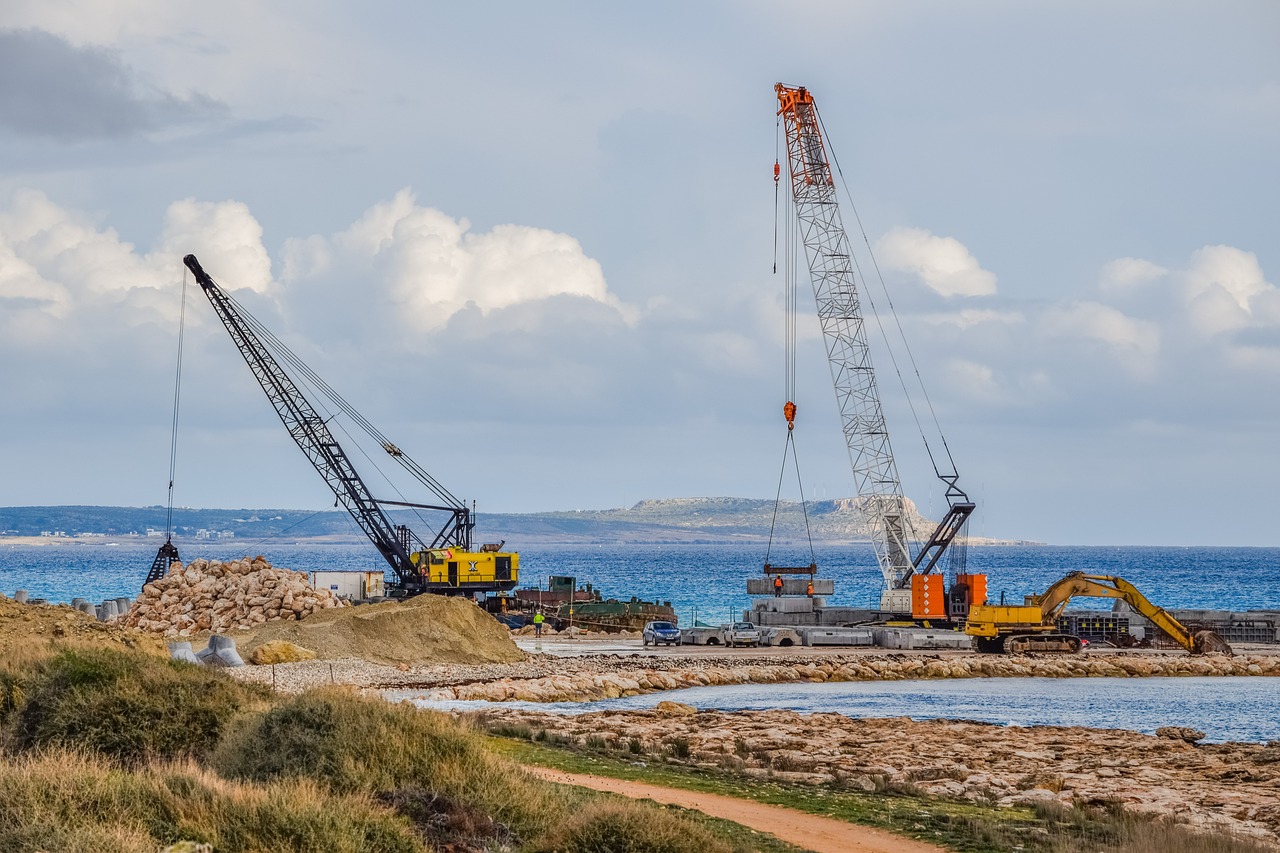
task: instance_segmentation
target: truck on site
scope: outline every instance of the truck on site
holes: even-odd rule
[[[1218,634],[1209,630],[1192,632],[1165,610],[1153,604],[1132,584],[1119,577],[1072,572],[1054,583],[1043,593],[1026,597],[1023,605],[975,604],[970,608],[964,631],[973,638],[978,651],[986,653],[1078,653],[1083,646],[1079,636],[1059,632],[1057,626],[1059,616],[1073,597],[1102,597],[1122,600],[1192,654],[1220,653],[1232,655],[1231,646]]]
[[[293,440],[390,567],[395,580],[386,589],[390,597],[406,597],[424,593],[463,595],[498,593],[516,588],[519,577],[519,555],[503,549],[503,542],[473,547],[474,509],[458,498],[367,420],[205,272],[195,255],[186,255],[183,262],[198,283]],[[330,429],[329,422],[304,395],[281,361],[286,362],[297,376],[329,400],[338,411],[367,434],[420,485],[435,494],[438,504],[376,498]],[[146,582],[162,577],[179,554],[168,539],[153,562]],[[418,519],[435,530],[421,536],[407,525],[393,522],[387,511],[392,507],[413,512]]]

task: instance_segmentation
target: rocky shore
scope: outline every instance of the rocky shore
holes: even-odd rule
[[[686,705],[666,701],[652,711],[598,712],[568,717],[506,708],[485,712],[488,723],[552,733],[559,740],[642,759],[657,755],[666,761],[800,783],[837,784],[868,792],[908,787],[943,798],[1009,806],[1047,801],[1121,805],[1127,810],[1172,818],[1198,829],[1234,833],[1280,847],[1280,741],[1264,744],[1195,744],[1203,734],[1182,728],[1161,729],[1156,737],[1127,731],[1064,727],[1012,727],[946,720],[852,719],[836,714],[799,714],[789,711],[698,712]]]

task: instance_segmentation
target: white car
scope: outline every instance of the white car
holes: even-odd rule
[[[762,636],[761,632],[755,624],[750,622],[737,622],[726,626],[721,630],[725,646],[732,647],[741,645],[755,647],[761,644]]]

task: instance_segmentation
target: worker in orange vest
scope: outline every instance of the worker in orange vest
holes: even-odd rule
[[[779,597],[782,595],[783,585],[783,581],[780,575],[777,575],[774,580],[774,591],[775,597]]]
[[[807,586],[807,594],[811,599],[814,594],[814,589],[813,584],[811,579]]]

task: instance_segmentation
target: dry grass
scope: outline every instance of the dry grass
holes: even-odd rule
[[[266,703],[269,694],[261,688],[236,683],[216,671],[141,654],[110,649],[69,649],[30,664],[27,669],[0,671],[0,723],[4,725],[3,744],[13,752],[56,747],[82,749],[135,765],[154,758],[169,759],[201,755],[213,747],[227,722],[242,709]]]
[[[537,853],[652,853],[730,853],[730,847],[709,833],[678,816],[644,803],[598,800],[589,804],[546,836],[533,850]]]
[[[572,806],[574,795],[539,783],[517,766],[493,754],[476,732],[444,714],[363,698],[341,688],[327,688],[293,698],[269,710],[246,716],[231,729],[211,757],[211,765],[226,777],[261,782],[297,777],[317,779],[339,793],[363,792],[396,798],[397,792],[418,791],[442,797],[488,814],[519,838],[536,838],[552,828]]]
[[[218,853],[285,851],[289,853],[425,853],[428,849],[405,822],[364,795],[334,795],[306,779],[281,782],[268,787],[229,782],[193,765],[156,764],[140,770],[127,770],[94,758],[62,751],[50,751],[0,764],[0,849],[10,853],[35,853],[39,851],[94,851],[98,853],[150,853],[179,840],[209,842]]]

